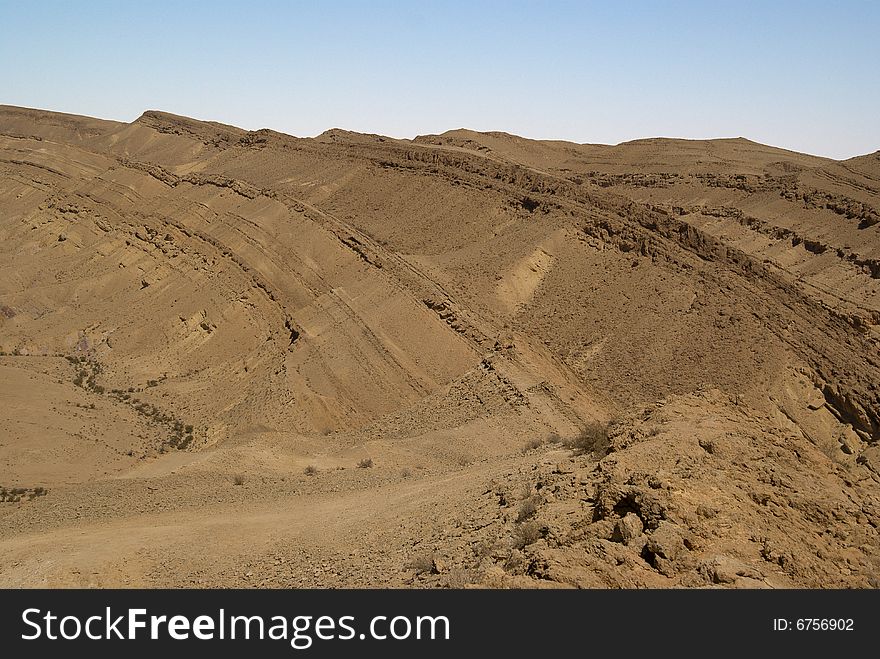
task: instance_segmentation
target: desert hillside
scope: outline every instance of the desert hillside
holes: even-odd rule
[[[646,139],[613,146],[530,140],[507,134],[457,130],[407,141],[334,129],[310,139],[148,111],[130,124],[0,105],[0,586],[480,587],[878,587],[880,578],[880,152],[839,162],[736,139],[702,140]]]

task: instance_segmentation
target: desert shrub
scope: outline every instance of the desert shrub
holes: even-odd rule
[[[455,457],[455,461],[458,466],[464,467],[469,466],[473,462],[473,458],[469,455],[464,453],[460,453]]]
[[[305,467],[304,472],[305,475],[310,476],[317,475],[318,471],[317,467],[313,465],[309,465]]]
[[[473,581],[469,571],[461,567],[457,567],[450,570],[447,576],[447,587],[451,589],[462,589]]]
[[[525,443],[523,447],[523,452],[525,453],[538,448],[544,443],[538,438],[532,438]]]
[[[475,555],[479,558],[485,558],[492,555],[496,548],[496,541],[482,540],[473,549]]]
[[[597,422],[591,422],[585,427],[573,438],[565,440],[564,445],[568,448],[572,449],[581,454],[593,453],[603,455],[607,454],[610,447],[610,443],[608,433],[608,425]]]
[[[412,570],[417,574],[429,573],[433,570],[434,564],[432,553],[427,552],[423,552],[414,556],[406,563],[405,567]]]
[[[534,516],[538,510],[538,502],[535,497],[529,497],[522,502],[518,510],[516,521],[520,523]]]
[[[245,479],[244,475],[240,474],[236,474],[233,478],[233,484],[237,486],[241,486],[245,483]]]
[[[408,478],[412,477],[413,473],[410,468],[403,468],[401,472],[401,476],[404,478]]]
[[[365,458],[361,460],[357,463],[358,468],[369,468],[373,467],[373,462],[371,458]]]
[[[503,568],[505,571],[514,573],[519,572],[525,567],[526,563],[525,557],[519,549],[512,549],[503,564]]]
[[[550,432],[545,440],[549,444],[556,444],[562,442],[562,437],[556,432]]]
[[[527,211],[531,213],[535,210],[540,206],[540,202],[529,197],[525,195],[521,202],[522,207]]]
[[[534,521],[527,521],[516,526],[514,530],[513,542],[515,549],[522,549],[540,539],[542,529],[541,525]]]

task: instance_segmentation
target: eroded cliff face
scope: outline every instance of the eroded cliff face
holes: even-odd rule
[[[5,584],[280,585],[573,585],[584,586],[745,585],[866,586],[876,577],[880,418],[880,182],[876,154],[839,163],[738,140],[644,140],[612,147],[531,141],[500,133],[453,132],[406,141],[334,130],[310,140],[151,112],[128,124],[0,106],[0,393],[0,482]],[[572,439],[592,423],[610,424],[607,445],[586,451]],[[107,551],[94,549],[121,529],[127,536]],[[228,534],[219,546],[203,541],[220,527]],[[159,523],[175,530],[175,538],[151,530]]]

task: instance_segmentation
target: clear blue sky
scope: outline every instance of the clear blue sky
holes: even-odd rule
[[[334,127],[404,137],[461,127],[506,131],[529,137],[612,143],[647,136],[706,137],[737,136],[820,155],[848,157],[880,149],[880,2],[872,0],[832,2],[752,0],[688,2],[653,1],[555,2],[485,1],[231,2],[92,0],[57,2],[0,0],[0,102],[130,121],[150,108],[252,128],[268,127],[304,137]]]

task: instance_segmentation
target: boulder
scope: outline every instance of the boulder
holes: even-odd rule
[[[635,513],[627,513],[624,517],[616,522],[611,540],[629,545],[643,534],[644,529],[644,525],[641,519]]]
[[[647,537],[647,550],[653,554],[669,561],[675,561],[682,552],[686,550],[681,532],[675,524],[667,521],[661,521],[658,527]]]

